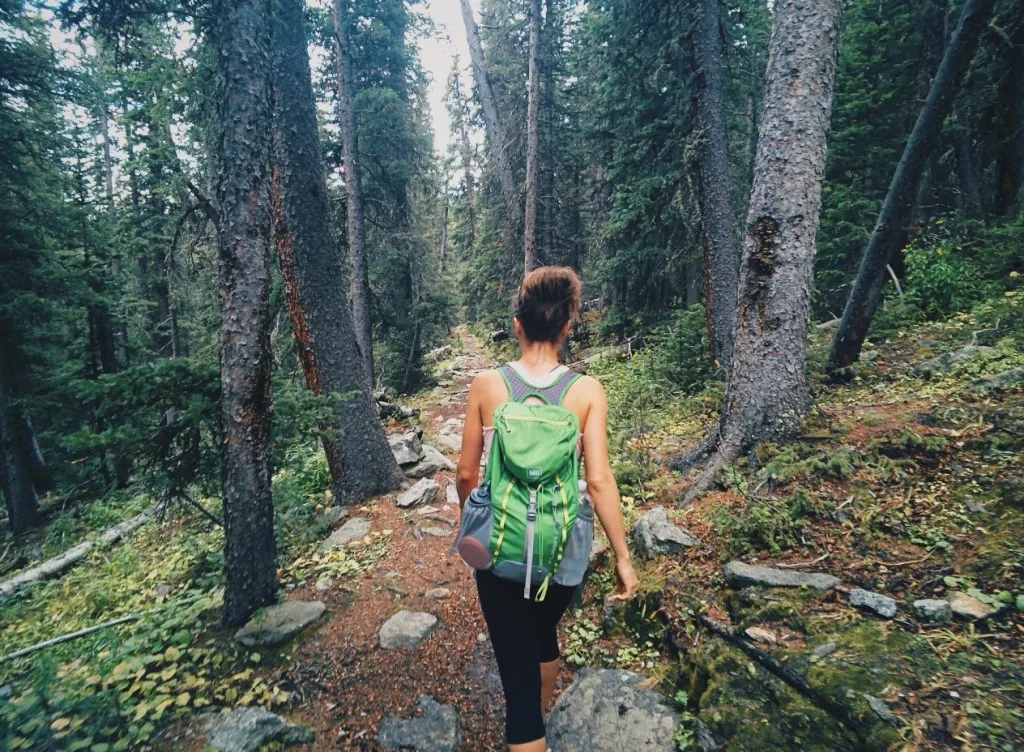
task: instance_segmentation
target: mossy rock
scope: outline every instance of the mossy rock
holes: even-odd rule
[[[749,587],[726,592],[726,605],[733,623],[741,631],[749,627],[767,624],[780,624],[796,631],[805,632],[807,616],[812,612],[812,603],[821,600],[822,593],[804,588],[777,588]]]
[[[798,749],[810,751],[885,750],[899,739],[897,726],[880,718],[868,704],[867,696],[882,697],[888,688],[916,689],[940,669],[933,652],[919,636],[898,630],[890,631],[873,620],[861,619],[843,624],[810,616],[802,620],[810,648],[772,651],[790,670],[805,677],[809,687],[850,709],[865,738],[859,739],[833,716],[752,662],[747,656],[713,637],[683,659],[678,683],[697,706],[698,716],[718,738],[726,740],[729,752],[771,752]],[[807,607],[808,594],[789,594],[774,601],[774,592],[746,593],[742,599],[731,596],[740,616],[750,620],[775,616],[792,626],[792,613]],[[836,648],[820,659],[812,654],[813,646],[832,643]]]

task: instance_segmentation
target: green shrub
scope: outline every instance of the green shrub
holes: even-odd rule
[[[706,387],[712,376],[705,309],[700,305],[695,305],[678,313],[669,329],[652,336],[655,353],[651,363],[652,377],[671,387],[680,389],[685,394],[697,394]]]

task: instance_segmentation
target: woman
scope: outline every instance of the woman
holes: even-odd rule
[[[546,752],[543,712],[550,703],[559,669],[559,653],[556,630],[575,589],[551,583],[542,602],[524,598],[522,584],[499,578],[488,570],[476,570],[478,593],[500,672],[506,703],[506,738],[510,752]],[[549,386],[567,370],[557,359],[579,310],[582,284],[573,269],[544,266],[530,273],[520,287],[513,324],[520,349],[520,360],[510,364],[519,378],[539,390]],[[607,399],[599,381],[585,376],[577,379],[565,394],[563,406],[577,415],[580,425],[587,492],[616,557],[617,588],[614,599],[632,599],[638,586],[626,543],[618,489],[609,464],[607,440]],[[477,376],[470,387],[456,487],[462,504],[478,484],[494,430],[491,419],[496,409],[511,399],[505,380],[499,372],[493,369]]]

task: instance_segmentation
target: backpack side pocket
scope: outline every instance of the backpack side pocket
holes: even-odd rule
[[[553,579],[556,584],[573,587],[579,585],[583,580],[588,567],[594,534],[594,512],[588,496],[581,493],[580,497],[577,517],[570,531],[562,559]]]
[[[490,545],[494,521],[494,515],[489,492],[484,488],[476,488],[471,493],[462,510],[459,531],[451,552],[458,552],[461,558],[470,566],[476,569],[489,569],[491,565]]]

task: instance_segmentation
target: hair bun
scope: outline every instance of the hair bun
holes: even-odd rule
[[[545,266],[536,269],[527,275],[521,286],[517,297],[515,315],[523,329],[524,334],[529,341],[558,343],[565,334],[567,325],[575,319],[579,312],[582,289],[582,284],[576,272],[568,267]]]

